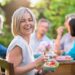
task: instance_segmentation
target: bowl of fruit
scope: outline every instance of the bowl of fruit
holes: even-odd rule
[[[52,71],[53,72],[58,68],[59,64],[56,60],[50,60],[48,61],[44,64],[43,69],[45,71]]]

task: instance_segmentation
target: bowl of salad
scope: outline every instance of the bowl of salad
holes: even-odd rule
[[[59,66],[59,62],[58,62],[55,60],[50,60],[48,61],[44,64],[43,69],[45,71],[50,71],[54,72],[58,67]]]

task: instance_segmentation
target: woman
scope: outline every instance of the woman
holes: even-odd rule
[[[74,59],[75,59],[75,18],[73,18],[69,20],[69,25],[70,33],[73,39],[73,45],[69,52],[66,54],[69,55]]]
[[[70,33],[69,23],[70,19],[75,18],[75,14],[70,14],[68,15],[67,15],[65,19],[65,24],[64,22],[65,26],[66,30],[67,28],[68,33],[67,33],[62,36],[64,29],[63,27],[59,27],[57,30],[57,37],[55,43],[55,47],[56,53],[60,55],[63,54],[65,53],[63,52],[68,53],[69,51],[72,47],[73,43],[73,39]]]
[[[14,38],[10,44],[7,51],[6,60],[9,62],[14,64],[14,67],[15,75],[35,75],[35,70],[34,69],[38,67],[45,62],[44,60],[45,58],[41,56],[41,57],[34,61],[33,53],[29,45],[30,40],[30,36],[33,31],[34,31],[35,23],[35,19],[32,13],[28,8],[22,7],[18,9],[14,12],[14,13],[12,17],[12,24],[11,29],[14,36]]]

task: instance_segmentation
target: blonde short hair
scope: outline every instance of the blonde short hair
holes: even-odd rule
[[[36,22],[36,20],[31,10],[25,7],[21,7],[17,9],[14,13],[12,17],[11,28],[11,29],[13,36],[15,36],[19,34],[19,28],[20,22],[22,18],[26,11],[31,15],[35,26]]]

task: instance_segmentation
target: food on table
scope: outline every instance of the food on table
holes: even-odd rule
[[[45,66],[50,67],[56,67],[58,64],[58,62],[51,60],[53,61],[49,61],[45,63]]]
[[[56,60],[61,61],[70,61],[74,59],[70,56],[58,56],[57,55]]]
[[[57,61],[53,60],[49,61],[47,61],[44,65],[44,70],[47,71],[55,71],[59,65],[59,63]]]
[[[47,61],[46,66],[51,67],[55,67],[56,65],[57,64],[53,61],[49,62],[48,63]]]

